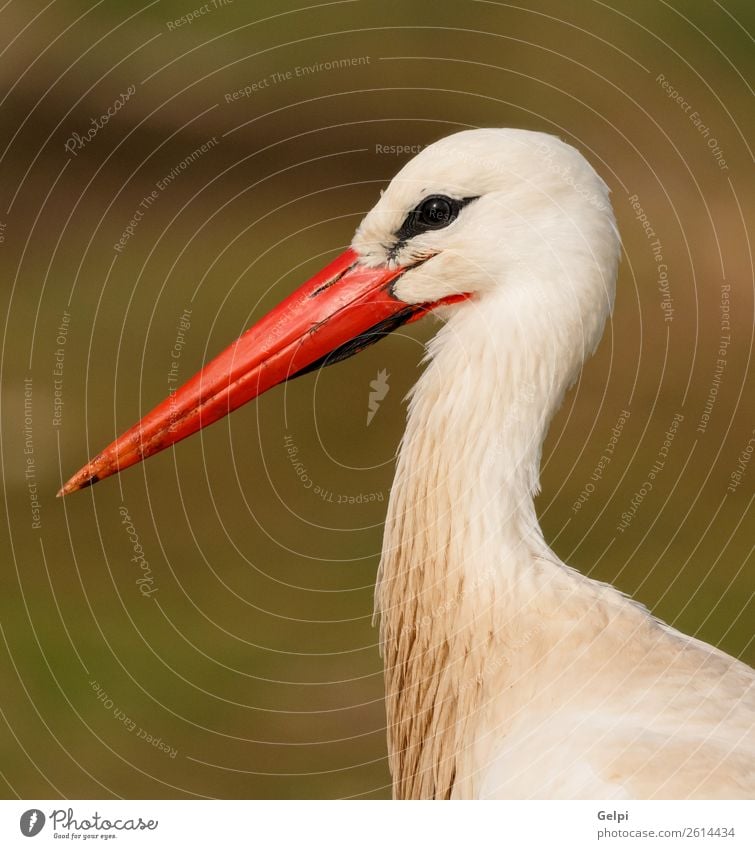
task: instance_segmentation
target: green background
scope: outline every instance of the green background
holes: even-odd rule
[[[12,797],[384,797],[389,795],[381,664],[370,616],[384,514],[405,413],[402,399],[419,374],[423,343],[433,334],[433,319],[413,325],[346,363],[278,389],[177,448],[62,502],[53,496],[62,480],[166,394],[179,316],[192,309],[178,368],[182,380],[350,242],[355,227],[407,156],[379,154],[377,145],[422,145],[466,126],[516,126],[556,133],[583,151],[610,185],[624,246],[615,313],[600,348],[559,412],[545,447],[539,511],[546,536],[562,559],[600,580],[611,581],[672,624],[752,663],[752,463],[734,493],[726,485],[755,432],[750,365],[753,336],[752,250],[745,223],[753,214],[751,138],[752,6],[750,2],[447,2],[220,3],[188,25],[167,26],[201,3],[30,2],[3,4],[0,14],[0,265],[2,269],[2,583],[0,601],[0,789]],[[616,527],[655,460],[665,432],[677,412],[685,416],[662,474],[624,534]],[[665,322],[652,251],[627,198],[636,194],[662,243],[675,315]],[[715,377],[723,280],[731,287],[731,341],[708,428],[696,431]],[[214,136],[219,140],[159,193],[119,255],[113,247],[154,183]],[[631,410],[612,461],[579,512],[572,508],[598,463],[622,408]],[[146,599],[135,584],[140,573],[118,509],[128,510],[158,590]],[[69,136],[85,133],[130,84],[135,94],[75,157],[64,149]],[[34,528],[24,426],[24,380],[31,383],[31,447],[40,508]],[[390,373],[388,394],[367,428],[368,386],[382,368]],[[288,70],[295,75],[228,104],[224,95]],[[296,77],[295,68],[361,56],[363,63]],[[57,360],[62,361],[62,421],[52,423]],[[313,487],[304,486],[284,449],[289,435]],[[687,113],[656,81],[661,73],[691,106]],[[707,144],[714,137],[728,168],[723,171]],[[71,317],[63,344],[57,330],[66,309]],[[689,118],[694,110],[709,129],[707,139]],[[359,493],[376,496],[365,503],[337,503]]]

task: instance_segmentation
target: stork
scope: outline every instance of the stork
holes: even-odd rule
[[[552,415],[599,341],[613,302],[620,243],[606,185],[577,149],[548,134],[512,129],[480,129],[457,133],[428,146],[402,168],[356,230],[351,246],[72,477],[58,493],[64,495],[109,476],[190,435],[279,383],[351,356],[400,326],[432,311],[445,321],[427,347],[426,367],[412,391],[388,509],[375,595],[385,669],[389,761],[395,798],[742,798],[755,793],[755,673],[748,666],[705,643],[683,635],[607,584],[587,578],[560,561],[543,538],[534,507],[542,445]]]

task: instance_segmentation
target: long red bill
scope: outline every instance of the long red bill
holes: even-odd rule
[[[293,293],[171,395],[84,466],[58,491],[58,496],[66,495],[123,470],[200,430],[281,382],[351,356],[403,324],[417,319],[436,306],[460,300],[467,296],[453,296],[434,303],[409,305],[392,294],[392,285],[407,269],[369,268],[359,263],[357,254],[350,248]]]

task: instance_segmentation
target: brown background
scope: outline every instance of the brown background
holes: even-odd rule
[[[519,126],[556,133],[582,149],[610,185],[625,247],[614,316],[599,352],[565,402],[546,443],[540,515],[557,554],[588,574],[614,583],[674,625],[752,662],[752,462],[735,492],[726,492],[730,477],[754,433],[751,362],[753,334],[752,252],[745,223],[753,214],[751,138],[752,6],[747,2],[433,2],[228,2],[173,30],[166,23],[202,6],[197,2],[30,2],[5,4],[0,12],[0,256],[3,300],[2,387],[3,566],[0,599],[0,786],[7,797],[319,797],[388,795],[381,666],[370,618],[383,515],[404,418],[403,397],[414,381],[432,321],[421,322],[342,365],[278,389],[202,434],[124,474],[62,502],[53,496],[62,479],[166,394],[179,317],[192,309],[179,369],[182,380],[345,245],[380,190],[407,158],[376,153],[376,145],[422,145],[465,126]],[[677,412],[684,417],[663,472],[624,534],[616,527],[655,460],[665,432]],[[636,193],[661,241],[675,311],[665,323],[651,248],[627,199]],[[696,430],[715,377],[723,280],[731,286],[731,342],[707,431]],[[219,140],[160,193],[119,255],[113,247],[154,183],[214,136]],[[589,481],[622,408],[631,412],[612,461],[579,513],[571,507]],[[128,510],[158,591],[145,599],[136,584],[140,571],[118,509]],[[130,84],[136,92],[75,157],[64,149],[69,136],[85,133]],[[369,382],[387,368],[391,390],[367,428]],[[24,385],[31,378],[31,446],[35,478],[25,478]],[[295,75],[228,104],[224,95],[287,70]],[[297,67],[361,56],[362,64],[296,77]],[[62,419],[53,425],[56,352],[62,361]],[[313,488],[306,488],[284,449],[290,435]],[[661,73],[691,106],[687,114],[655,80]],[[40,527],[33,527],[30,483],[37,486]],[[715,137],[729,168],[722,170],[706,142]],[[694,110],[709,129],[707,140],[689,119]],[[57,330],[66,309],[71,317],[63,344]],[[337,503],[358,494],[376,495],[365,503]]]

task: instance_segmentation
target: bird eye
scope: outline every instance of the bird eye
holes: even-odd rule
[[[451,199],[443,196],[431,196],[424,201],[418,208],[416,212],[417,219],[419,224],[428,229],[435,229],[447,226],[448,224],[452,222],[458,213],[454,208],[453,203]]]
[[[400,244],[415,236],[430,230],[442,229],[452,223],[457,217],[461,209],[477,197],[470,197],[458,199],[442,195],[431,195],[426,198],[411,211],[396,234]]]

